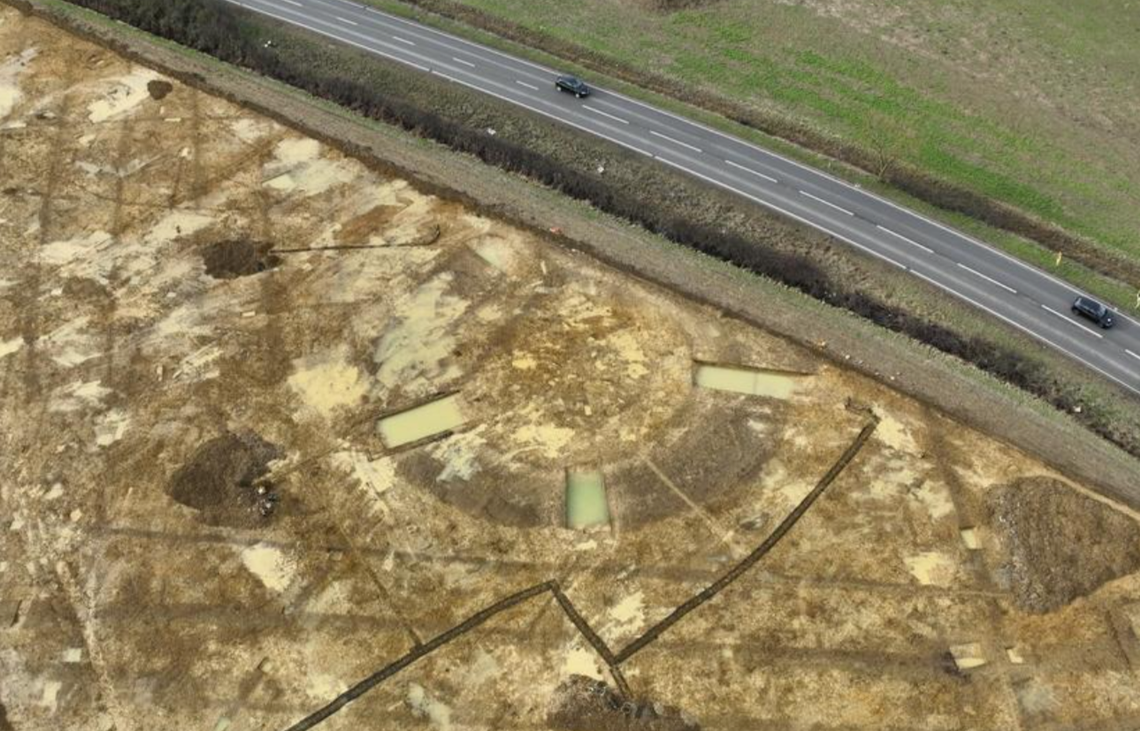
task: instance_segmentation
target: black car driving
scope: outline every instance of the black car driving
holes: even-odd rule
[[[556,78],[555,86],[558,90],[575,94],[577,98],[587,97],[590,93],[590,89],[584,82],[576,77],[568,75],[563,75]]]
[[[1100,325],[1104,330],[1110,328],[1116,323],[1110,310],[1104,305],[1090,298],[1082,296],[1078,296],[1075,300],[1072,306],[1072,310],[1073,314],[1085,317]]]

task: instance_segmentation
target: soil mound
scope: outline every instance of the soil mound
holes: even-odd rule
[[[268,474],[268,463],[280,456],[280,452],[275,446],[253,434],[242,435],[226,434],[209,441],[199,447],[190,460],[176,471],[168,483],[167,492],[177,502],[200,511],[204,522],[215,525],[250,525],[267,518],[272,514],[277,501],[272,485],[260,478]]]
[[[169,82],[161,80],[153,80],[148,82],[147,87],[148,92],[153,100],[163,100],[173,89],[173,85]]]
[[[276,267],[280,262],[280,258],[271,253],[272,244],[242,240],[228,240],[216,242],[204,248],[202,255],[207,274],[217,279],[229,279],[256,274]]]
[[[1052,479],[1037,477],[1020,480],[997,490],[991,499],[992,525],[1006,547],[1008,555],[1001,567],[1019,607],[1030,612],[1049,612],[1090,594],[1105,583],[1140,569],[1140,524],[1123,514]]]
[[[621,698],[605,683],[580,675],[572,675],[555,690],[555,706],[548,718],[548,728],[566,731],[585,729],[600,731],[635,730],[642,731],[700,731],[700,726],[673,707],[646,701],[626,701]]]

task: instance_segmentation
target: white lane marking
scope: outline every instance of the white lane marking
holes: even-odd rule
[[[431,73],[453,82],[487,94],[506,102],[522,107],[558,122],[567,125],[584,132],[594,135],[620,146],[647,157],[654,158],[653,154],[635,146],[579,124],[570,121],[536,107],[529,106],[520,101],[465,81],[433,69]]]
[[[1100,339],[1103,339],[1103,335],[1074,320],[1070,317],[1046,305],[1040,304],[1041,308],[1057,316],[1070,324],[1075,326]]]
[[[928,253],[933,253],[933,249],[930,248],[881,225],[876,225],[876,228],[918,248]]]
[[[778,183],[779,181],[775,178],[764,173],[752,169],[736,163],[730,160],[725,160],[726,164],[764,179],[773,183]]]
[[[411,46],[416,46],[415,42],[401,37],[399,36],[393,35],[392,38],[397,41]]]
[[[355,21],[338,16],[333,16],[337,21],[347,25],[353,26],[357,26],[360,24]]]
[[[293,5],[297,7],[303,7],[302,3],[298,2],[295,0],[281,0],[284,2],[288,4]]]
[[[821,225],[785,209],[775,204],[763,200],[715,179],[685,167],[679,164],[659,156],[653,155],[654,159],[729,191],[735,193],[760,205],[776,211],[797,221],[838,239],[870,255],[880,259],[900,269],[907,270],[906,266],[884,255],[841,234],[835,232]]]
[[[538,92],[538,87],[528,83],[519,80],[515,80],[515,83],[519,85],[530,89]]]
[[[1017,291],[1011,287],[976,270],[962,263],[957,263],[957,266],[997,286],[1002,288],[1011,293],[1017,294]]]
[[[614,120],[623,124],[629,125],[629,121],[617,116],[595,108],[585,104],[581,107],[590,111]]]
[[[653,130],[649,130],[649,133],[656,136],[699,153],[703,153],[703,150],[697,147]]]
[[[409,66],[425,72],[432,72],[429,68],[420,64],[357,42],[349,40],[341,36],[304,23],[297,20],[274,13],[260,7],[240,2],[236,0],[226,0],[232,4],[247,8],[289,24],[298,26],[310,31],[357,48]]]
[[[1140,360],[1140,355],[1134,352],[1129,349],[1125,349],[1125,352],[1129,355],[1136,359]]]
[[[887,205],[904,214],[925,222],[987,251],[991,252],[1036,275],[1042,276],[1060,286],[1071,289],[1077,294],[1088,295],[1072,285],[1028,263],[959,231],[850,182],[839,178],[821,170],[718,129],[657,107],[616,91],[595,87],[599,91],[702,130],[735,144],[754,150],[760,154],[781,160],[813,175],[817,175],[840,185],[852,192],[864,195]],[[421,23],[397,16],[369,6],[360,6],[347,0],[337,0],[343,4],[406,26],[417,31],[448,41],[456,42],[481,52],[490,53],[512,63],[524,65],[546,74],[558,74],[555,69],[446,32]],[[1113,308],[1109,308],[1119,317],[1140,324],[1140,322]],[[425,70],[422,66],[411,64],[417,68]],[[228,0],[236,4],[245,6],[234,0]]]
[[[730,142],[744,146],[762,154],[784,161],[810,174],[819,176],[836,183],[856,194],[860,194],[885,204],[905,214],[934,226],[956,237],[996,255],[1036,275],[1043,276],[1055,284],[1072,290],[1077,294],[1093,297],[1078,289],[1071,283],[1062,280],[989,244],[983,242],[927,216],[826,172],[702,123],[689,119],[618,92],[595,87],[599,90],[654,112],[677,120],[718,136]],[[1140,323],[1119,310],[1109,307],[1118,317]]]
[[[452,57],[452,61],[462,64],[471,68],[475,68],[476,66],[475,64],[465,60],[456,57]]]
[[[805,191],[799,190],[798,192],[802,195],[835,209],[849,216],[854,216],[853,212]]]
[[[293,19],[234,0],[227,0],[232,3],[307,29],[316,33],[420,70],[431,73],[513,104],[529,109],[553,120],[594,135],[642,155],[656,159],[742,196],[834,237],[901,268],[907,268],[848,238],[773,204],[761,200],[713,179],[656,156],[637,147],[489,90],[461,80],[411,61],[347,39]],[[616,92],[606,92],[657,113],[661,113],[710,132],[730,141],[788,162],[807,171],[827,178],[831,176],[732,136],[651,106]],[[1140,395],[1140,390],[1076,354],[997,312],[984,308],[993,315],[1095,371],[1133,393]],[[495,55],[554,74],[552,70],[513,56],[371,8],[366,8],[373,13]],[[1011,256],[880,197],[863,192],[909,215],[915,216],[1030,270],[1066,287],[1072,286]],[[972,300],[910,268],[909,271],[951,294],[977,306]],[[851,184],[831,178],[851,189]]]
[[[949,287],[918,271],[910,269],[911,273],[939,288],[979,308],[983,309],[998,318],[1058,351],[1079,362],[1130,391],[1136,394],[1140,394],[1140,390],[1130,385],[1126,382],[1095,365],[1078,355],[1030,329],[990,308],[984,306],[966,296],[959,293]]]

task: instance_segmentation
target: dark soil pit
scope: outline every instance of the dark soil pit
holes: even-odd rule
[[[169,82],[161,80],[153,80],[148,82],[147,87],[148,92],[153,100],[163,100],[173,89],[173,85]]]
[[[593,731],[612,731],[631,729],[649,731],[699,731],[700,726],[676,708],[649,701],[623,699],[605,683],[579,675],[571,675],[569,679],[560,685],[555,692],[555,706],[548,716],[548,728],[564,731],[576,731],[581,728]]]
[[[262,479],[268,472],[268,464],[282,455],[278,448],[254,434],[226,434],[209,441],[199,447],[190,460],[174,473],[167,486],[167,493],[178,503],[199,511],[203,522],[213,525],[244,526],[256,525],[270,517],[275,509],[277,498],[272,485]]]
[[[253,242],[245,240],[226,240],[213,243],[205,247],[202,254],[207,274],[217,279],[230,279],[257,274],[274,268],[280,264],[280,258],[270,252],[274,245],[264,242]]]
[[[998,489],[991,497],[991,516],[994,529],[1009,554],[999,569],[1010,584],[1016,604],[1026,611],[1041,613],[1052,611],[1093,592],[1105,583],[1140,570],[1140,524],[1100,502],[1077,492],[1059,481],[1035,476]]]

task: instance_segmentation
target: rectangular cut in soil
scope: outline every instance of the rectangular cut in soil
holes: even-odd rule
[[[609,525],[609,512],[602,472],[595,470],[582,470],[568,469],[566,479],[566,518],[568,528],[581,529]]]
[[[731,367],[697,363],[694,375],[694,384],[700,387],[758,396],[787,399],[795,392],[799,376],[772,371],[742,367]]]
[[[458,395],[453,394],[380,419],[377,428],[386,447],[393,448],[455,430],[464,424],[465,420],[459,407]]]

